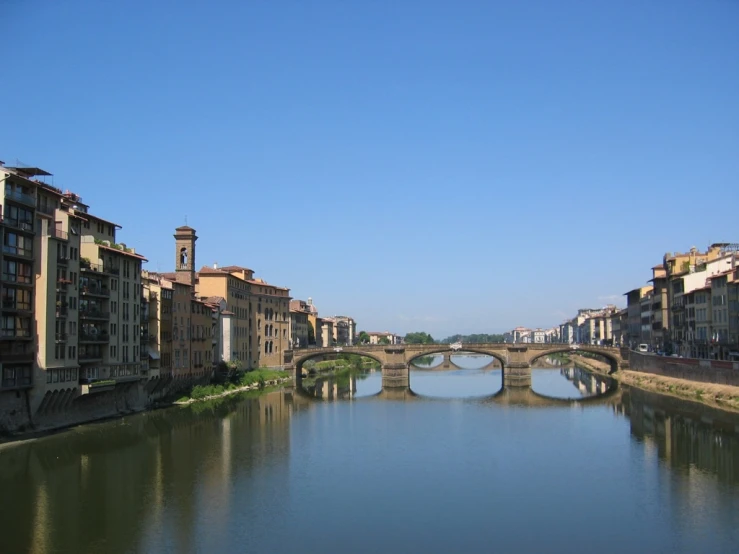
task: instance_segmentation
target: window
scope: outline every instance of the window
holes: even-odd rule
[[[3,252],[16,255],[25,256],[32,256],[33,252],[33,241],[29,238],[13,232],[8,232],[4,235],[3,246]]]
[[[4,260],[2,267],[2,278],[7,281],[25,284],[31,284],[32,280],[31,276],[32,272],[32,265],[10,260]]]
[[[31,211],[24,208],[18,207],[11,205],[6,206],[5,216],[6,220],[13,226],[21,229],[30,231],[33,230],[33,215]]]

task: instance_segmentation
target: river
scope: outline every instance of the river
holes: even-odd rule
[[[739,417],[692,403],[623,387],[613,392],[609,384],[579,369],[540,369],[533,372],[533,392],[519,395],[500,394],[500,370],[412,371],[413,394],[400,401],[379,396],[380,372],[335,384],[326,379],[311,397],[287,389],[162,410],[80,427],[41,438],[0,447],[0,550],[4,553],[84,553],[343,552],[614,552],[737,552],[739,535]]]

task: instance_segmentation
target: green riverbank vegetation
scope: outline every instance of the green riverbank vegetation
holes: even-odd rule
[[[291,374],[286,371],[274,370],[262,368],[256,370],[240,373],[235,373],[223,382],[213,382],[207,385],[196,385],[186,394],[178,399],[176,403],[184,403],[223,395],[229,393],[258,388],[262,389],[269,384],[274,384],[291,378]]]

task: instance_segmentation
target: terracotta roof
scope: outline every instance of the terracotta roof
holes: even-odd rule
[[[662,264],[658,264],[660,265],[653,266],[652,269],[664,269],[664,265]]]
[[[220,269],[215,269],[209,266],[203,266],[197,274],[211,275],[215,275],[228,276],[228,273]]]
[[[258,280],[247,280],[248,283],[255,285],[270,287],[275,289],[287,291],[289,290],[289,288],[281,287],[269,284],[261,279],[256,279]]]
[[[226,266],[219,269],[221,269],[227,272],[234,271],[247,271],[252,272],[254,271],[250,269],[242,266],[232,265],[230,266]]]
[[[219,304],[225,298],[218,296],[210,296],[208,297],[204,297],[203,296],[202,301],[209,303],[215,304]]]
[[[174,230],[179,231],[195,231],[195,229],[186,225],[178,227]]]
[[[226,310],[221,313],[224,315],[235,315],[235,313],[231,311]]]

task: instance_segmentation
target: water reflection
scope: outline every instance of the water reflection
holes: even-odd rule
[[[52,436],[0,450],[0,520],[10,533],[3,533],[3,552],[111,552],[192,551],[202,514],[208,514],[217,529],[219,519],[227,516],[233,487],[240,477],[258,474],[269,481],[269,474],[288,462],[290,442],[290,415],[302,406],[290,393],[275,393],[256,397],[230,397],[219,401],[147,413],[108,422],[81,427]],[[281,489],[279,479],[274,479],[275,493]]]
[[[304,393],[311,397],[326,400],[348,400],[354,398],[359,398],[378,394],[382,387],[382,374],[380,370],[359,370],[349,369],[330,374],[313,377],[302,381],[302,388]]]
[[[498,369],[486,370],[458,369],[453,371],[443,372],[432,372],[417,370],[410,370],[410,389],[417,395],[432,398],[455,398],[459,399],[491,396],[497,393],[502,387],[502,370]]]
[[[616,387],[617,383],[612,378],[592,372],[576,366],[562,368],[558,370],[532,370],[532,388],[538,394],[554,398],[571,399],[587,398],[604,394]]]
[[[619,537],[622,545],[671,545],[675,533],[699,524],[706,551],[716,552],[733,537],[739,490],[719,487],[739,484],[739,416],[680,400],[621,386],[617,395],[606,396],[607,407],[597,406],[573,410],[534,409],[491,402],[401,402],[375,397],[359,402],[319,402],[287,390],[256,396],[252,394],[90,425],[34,441],[0,449],[0,516],[3,552],[184,552],[271,551],[309,536],[312,517],[353,511],[346,500],[346,482],[362,502],[362,514],[375,524],[369,532],[363,524],[335,525],[335,532],[362,536],[364,551],[410,551],[416,543],[383,543],[402,535],[376,532],[395,514],[403,524],[398,530],[415,541],[441,541],[450,536],[490,540],[488,526],[472,524],[470,519],[498,508],[497,540],[535,536],[524,532],[537,513],[528,499],[519,507],[515,499],[536,494],[537,503],[546,501],[541,482],[530,480],[540,472],[556,474],[564,467],[578,470],[578,486],[560,489],[554,480],[549,485],[563,514],[635,514],[648,523]],[[433,387],[450,387],[469,378],[469,387],[494,376],[470,372],[433,373]],[[358,394],[363,384],[382,379],[377,372],[332,384],[336,394]],[[451,505],[442,530],[428,525],[428,511]],[[571,388],[587,387],[587,376],[550,371]],[[494,495],[482,486],[489,481],[506,506],[478,505]],[[551,528],[551,549],[567,549],[571,535],[556,543],[556,528]],[[527,514],[525,528],[508,531],[515,524],[517,509]],[[346,542],[337,541],[335,550],[316,544],[314,551],[346,551]],[[415,511],[394,511],[393,502],[414,503]],[[347,482],[343,467],[364,476]],[[377,484],[363,489],[363,481],[377,477]],[[621,479],[605,493],[605,483]],[[546,518],[556,518],[557,511],[547,511]]]
[[[689,475],[697,471],[715,474],[723,481],[739,485],[739,415],[698,404],[629,387],[622,395],[622,401],[613,408],[618,413],[628,418],[632,437],[654,450],[659,458],[673,469]]]

